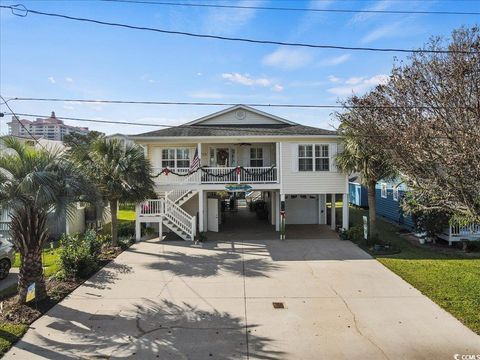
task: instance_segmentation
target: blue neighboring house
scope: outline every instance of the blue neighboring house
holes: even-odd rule
[[[399,225],[410,229],[414,229],[414,223],[412,217],[408,215],[405,215],[400,205],[401,204],[401,200],[407,190],[407,186],[399,180],[397,179],[390,181],[378,181],[376,188],[376,211],[377,215],[387,219]],[[349,179],[349,200],[351,204],[364,208],[368,208],[368,192],[367,188],[359,183],[357,177],[353,177]]]
[[[355,176],[349,179],[349,200],[350,204],[360,207],[364,208],[368,208],[368,191],[366,187],[362,185],[358,182],[358,177]]]
[[[376,200],[377,206],[376,211],[377,215],[381,216],[402,226],[412,229],[415,227],[414,222],[411,216],[404,214],[404,213],[400,205],[401,201],[407,190],[407,186],[399,180],[394,180],[392,181],[381,181],[377,183],[376,190]]]

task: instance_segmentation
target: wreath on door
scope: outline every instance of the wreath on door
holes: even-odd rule
[[[223,149],[219,149],[217,153],[218,161],[219,165],[221,165],[226,166],[227,164],[229,154],[228,151],[227,151]]]

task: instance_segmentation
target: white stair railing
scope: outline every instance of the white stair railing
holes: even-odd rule
[[[174,189],[170,191],[166,192],[166,198],[167,198],[173,202],[176,203],[182,198],[190,192],[192,191],[190,189],[186,189],[180,188],[178,189]]]
[[[194,235],[195,235],[196,217],[189,214],[179,206],[169,199],[167,197],[165,200],[165,215],[167,219],[184,232],[189,235],[190,239],[193,239]]]

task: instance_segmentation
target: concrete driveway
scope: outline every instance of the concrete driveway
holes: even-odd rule
[[[85,358],[186,359],[453,359],[454,354],[480,354],[480,338],[404,281],[371,258],[352,243],[335,239],[288,240],[209,242],[200,247],[186,242],[159,242],[155,240],[134,245],[35,323],[20,342],[6,355],[5,359],[72,359]],[[279,303],[280,308],[274,308],[273,303]]]

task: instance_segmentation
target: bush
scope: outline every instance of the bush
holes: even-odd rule
[[[347,231],[347,237],[352,241],[357,243],[362,241],[364,236],[364,231],[363,226],[352,226],[354,227],[350,227]]]
[[[73,235],[65,235],[61,238],[60,243],[59,257],[61,269],[60,277],[67,278],[85,278],[92,274],[97,268],[97,261],[100,250],[97,239],[92,240],[92,234],[88,233],[85,237],[82,237],[77,234]]]
[[[134,243],[135,243],[135,239],[132,237],[127,237],[123,238],[123,237],[118,239],[118,244],[122,250],[126,250],[127,249]]]
[[[122,237],[126,237],[124,238],[130,237],[134,237],[135,235],[135,222],[129,221],[122,221],[118,223],[118,227],[117,232],[119,238]]]

